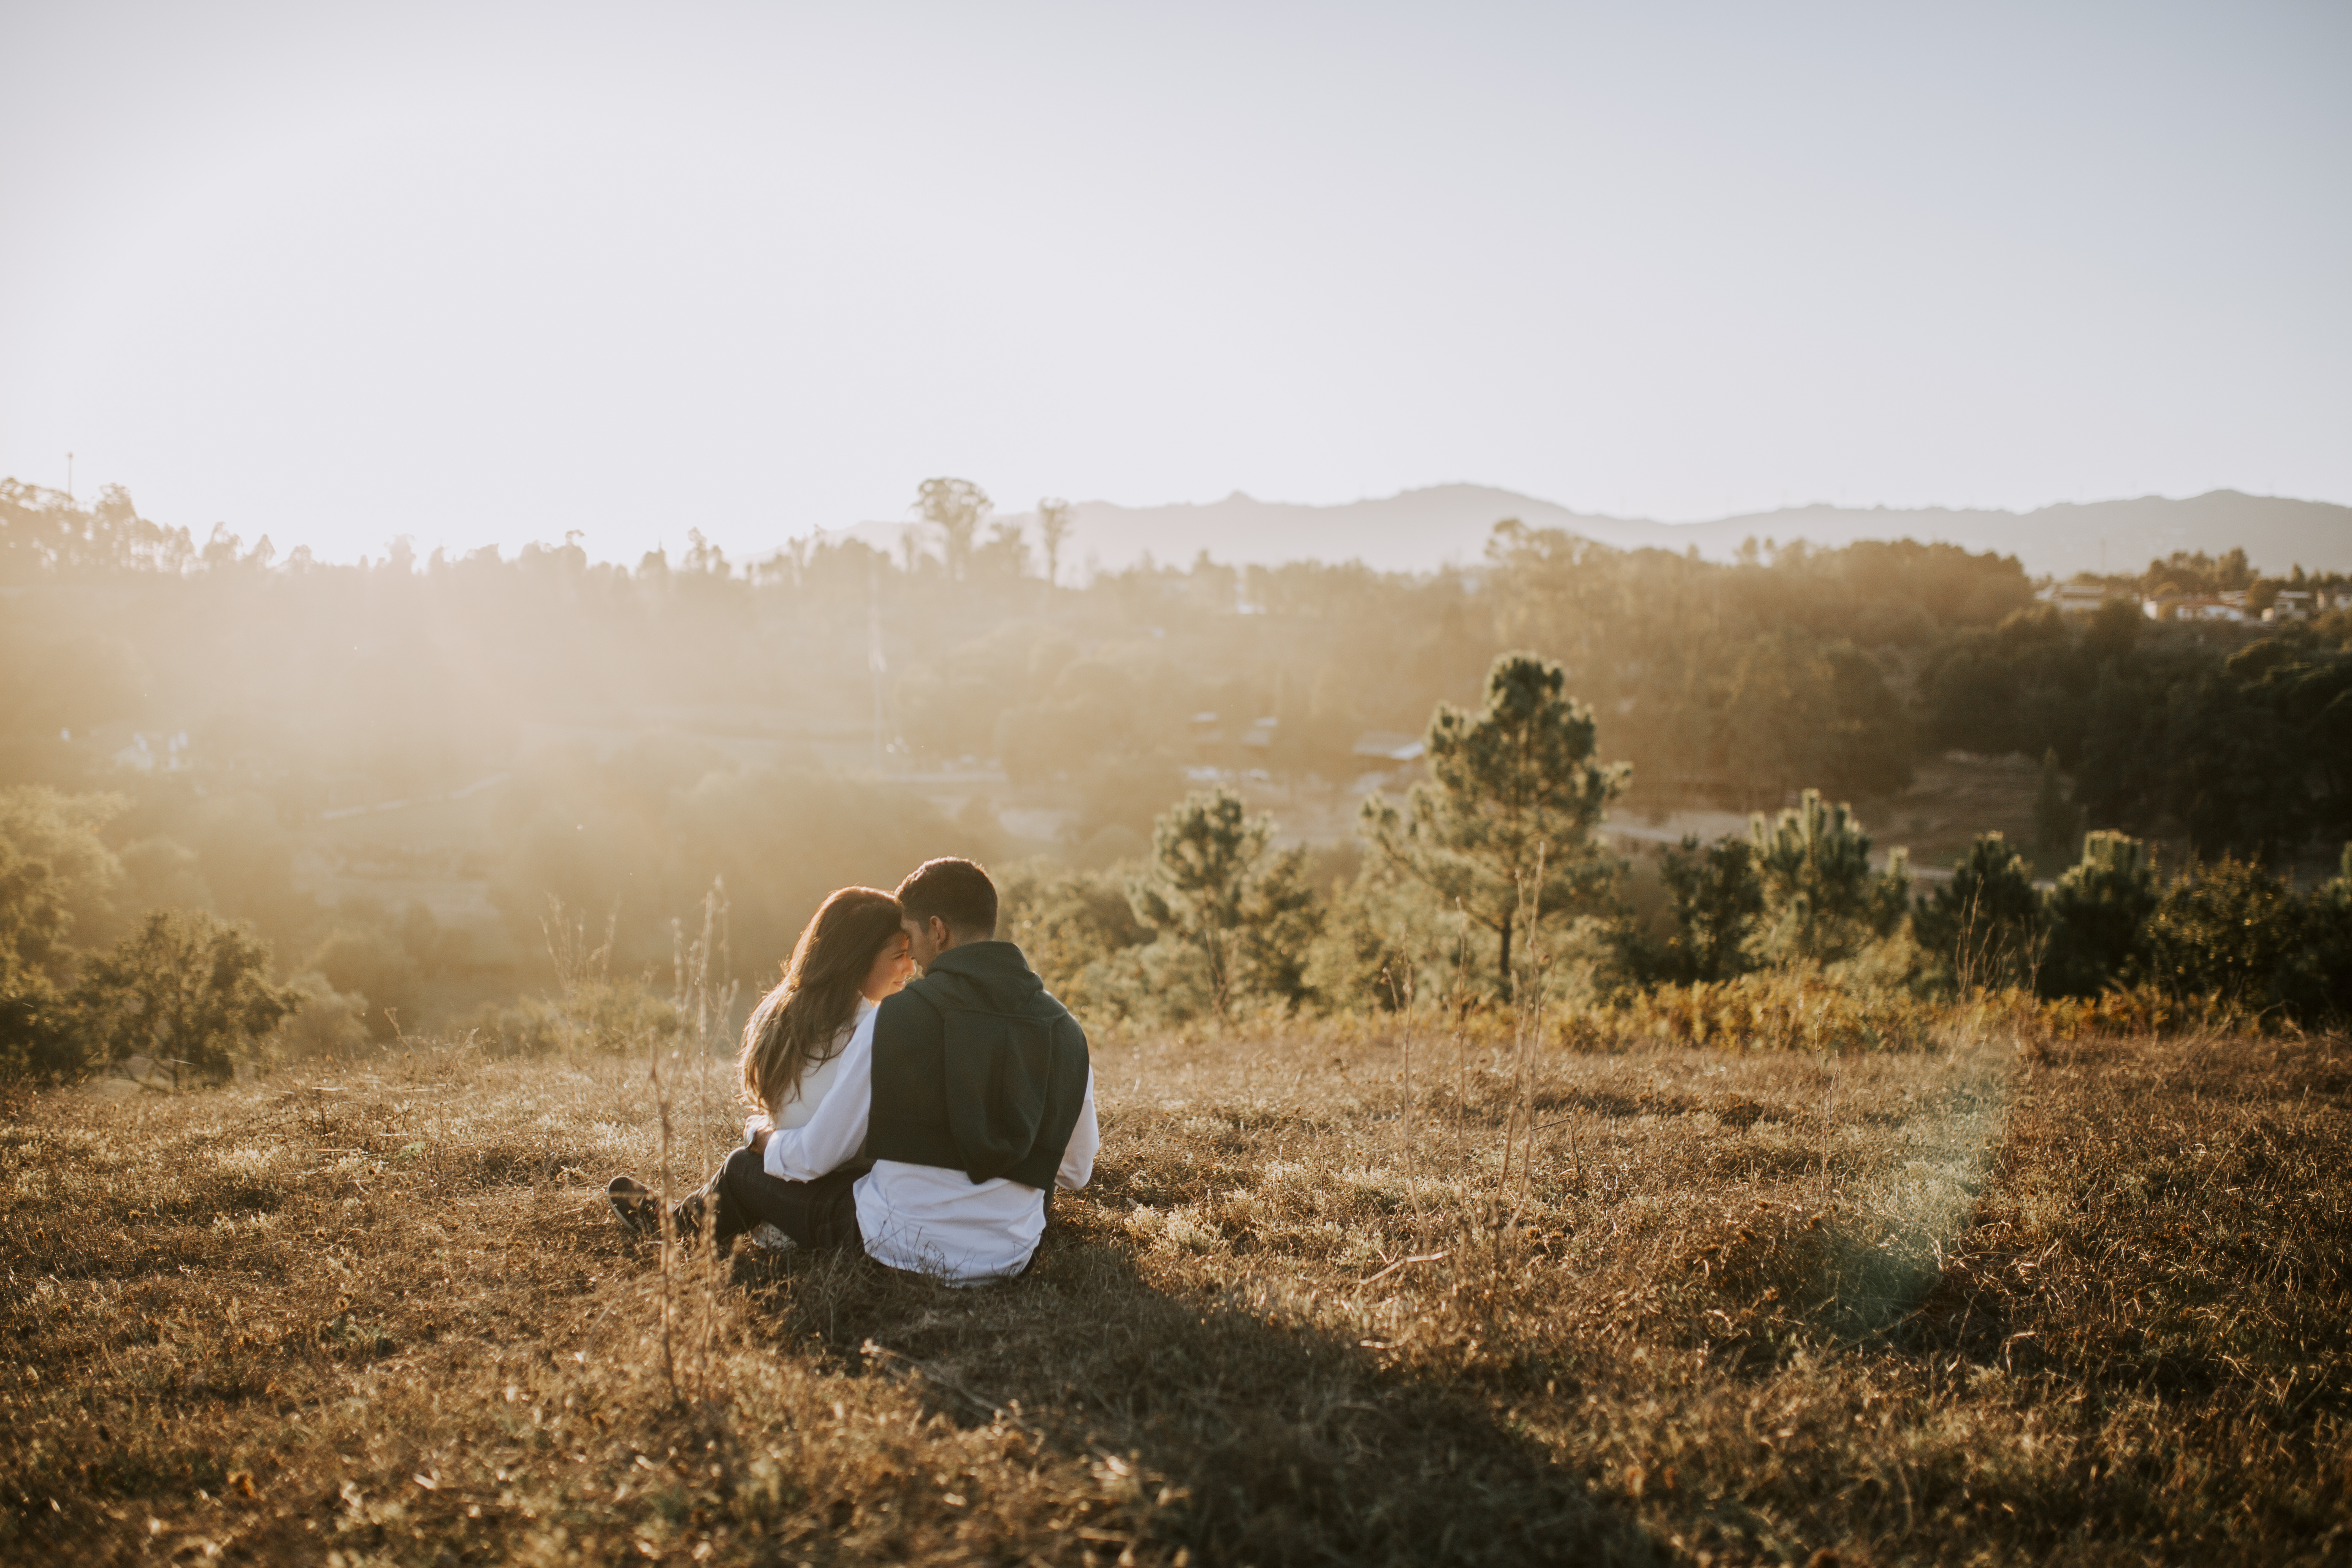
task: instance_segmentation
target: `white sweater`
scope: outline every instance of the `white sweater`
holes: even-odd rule
[[[841,1077],[845,1048],[857,1027],[876,1012],[879,1005],[860,995],[856,1003],[856,1011],[850,1021],[843,1025],[831,1042],[832,1056],[803,1074],[794,1092],[789,1092],[782,1105],[769,1108],[769,1123],[776,1129],[793,1129],[806,1125],[835,1082]]]

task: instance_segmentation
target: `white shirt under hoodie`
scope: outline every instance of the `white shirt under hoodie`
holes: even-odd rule
[[[853,1187],[865,1250],[886,1266],[934,1275],[954,1284],[976,1284],[1013,1276],[1026,1266],[1045,1229],[1044,1193],[1002,1176],[975,1184],[964,1171],[879,1160]],[[866,1139],[871,1112],[873,1035],[878,1005],[862,999],[847,1046],[804,1079],[799,1098],[776,1116],[776,1130],[766,1145],[763,1165],[768,1174],[788,1180],[813,1181],[855,1158]],[[1057,1185],[1075,1192],[1087,1184],[1100,1143],[1091,1066],[1080,1111],[1056,1174]]]

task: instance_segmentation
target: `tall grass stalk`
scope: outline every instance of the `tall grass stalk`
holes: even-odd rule
[[[682,922],[673,919],[673,990],[671,1001],[679,1047],[695,1061],[698,1120],[706,1146],[697,1152],[715,1165],[719,1145],[712,1142],[713,1130],[723,1122],[712,1098],[711,1068],[733,1045],[734,1017],[741,982],[733,977],[729,931],[729,904],[723,876],[715,878],[702,899],[700,933],[689,943]]]
[[[1389,987],[1391,1012],[1397,1020],[1397,1042],[1400,1062],[1399,1160],[1414,1220],[1412,1254],[1426,1254],[1432,1228],[1417,1135],[1418,1090],[1414,1076],[1413,1047],[1420,1021],[1416,947],[1411,933],[1401,926],[1395,932],[1391,951],[1400,956],[1382,971],[1381,980]]]
[[[657,1042],[651,1054],[648,1074],[658,1118],[659,1265],[658,1322],[664,1378],[673,1405],[684,1404],[678,1386],[673,1341],[676,1286],[676,1260],[678,1238],[673,1208],[672,1156],[673,1131],[670,1099],[660,1071],[661,1043]]]
[[[1541,892],[1548,846],[1538,840],[1532,875],[1519,877],[1517,888],[1518,925],[1527,934],[1510,971],[1513,1052],[1510,1097],[1504,1121],[1503,1148],[1495,1213],[1494,1259],[1497,1268],[1503,1265],[1509,1238],[1514,1236],[1532,1192],[1537,1136],[1534,1095],[1548,1010],[1545,1005],[1554,960],[1553,951],[1540,935]],[[1517,1163],[1517,1194],[1513,1196],[1514,1153]]]
[[[681,1037],[690,1044],[698,1087],[698,1124],[702,1135],[702,1168],[714,1171],[731,1145],[720,1146],[716,1134],[726,1120],[712,1099],[712,1072],[731,1042],[740,982],[731,976],[731,950],[729,938],[729,904],[723,877],[716,877],[703,898],[701,931],[692,943],[682,943],[682,931],[674,921],[675,985],[674,1005]],[[699,1321],[688,1377],[696,1405],[707,1405],[710,1398],[715,1342],[724,1308],[725,1263],[712,1239],[716,1213],[706,1213],[704,1226],[688,1257],[696,1278]]]

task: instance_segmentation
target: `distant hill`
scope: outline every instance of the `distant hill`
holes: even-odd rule
[[[2133,572],[2178,549],[2216,553],[2242,545],[2258,568],[2283,573],[2297,563],[2311,570],[2352,570],[2352,506],[2218,490],[2183,500],[2156,497],[2053,505],[2024,513],[1981,510],[1800,507],[1682,525],[1588,514],[1493,487],[1451,483],[1331,506],[1260,500],[1238,492],[1214,502],[1130,507],[1103,500],[1076,503],[1073,537],[1063,548],[1064,573],[1130,564],[1147,554],[1162,563],[1188,563],[1204,550],[1219,563],[1271,564],[1296,560],[1359,561],[1381,571],[1423,570],[1479,562],[1493,524],[1510,517],[1536,528],[1557,528],[1621,548],[1697,549],[1708,558],[1728,559],[1748,537],[1832,546],[1872,538],[1942,541],[2018,556],[2031,573],[2065,576],[2081,570]],[[896,545],[905,523],[867,523],[852,531],[877,544]]]

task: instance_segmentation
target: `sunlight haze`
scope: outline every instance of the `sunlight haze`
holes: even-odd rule
[[[2352,18],[2341,6],[11,6],[0,19],[0,194],[13,224],[0,263],[0,474],[87,494],[121,483],[151,518],[353,560],[399,534],[457,550],[582,532],[593,556],[625,560],[697,527],[739,559],[813,530],[900,517],[927,475],[969,475],[1011,512],[1048,493],[1139,507],[1226,497],[1330,504],[1459,480],[1587,511],[1685,521],[1811,502],[2003,508],[2210,489],[2352,500],[2352,316],[2339,268],[2352,247],[2352,100],[2342,89]]]

